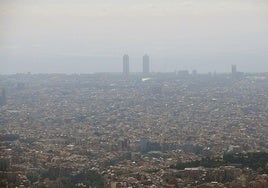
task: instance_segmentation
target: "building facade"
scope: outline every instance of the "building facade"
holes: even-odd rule
[[[143,73],[144,75],[148,75],[150,73],[149,66],[150,59],[148,55],[147,54],[143,56]]]
[[[123,57],[123,73],[125,76],[129,75],[129,57],[126,53]]]
[[[236,65],[232,65],[232,73],[234,76],[237,72],[237,68]]]

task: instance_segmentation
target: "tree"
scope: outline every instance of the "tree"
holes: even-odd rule
[[[7,171],[7,170],[9,167],[9,163],[8,159],[0,159],[0,171]]]

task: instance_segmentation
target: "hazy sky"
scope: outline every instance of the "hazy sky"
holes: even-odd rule
[[[191,70],[195,69],[199,72],[229,72],[232,64],[236,64],[239,71],[254,72],[263,71],[268,72],[268,0],[0,0],[0,73],[34,72],[32,73],[49,72],[84,73],[97,72],[122,72],[122,57],[126,52],[130,57],[130,68],[133,73],[141,71],[142,56],[146,53],[151,57],[151,71],[170,71],[186,69]]]

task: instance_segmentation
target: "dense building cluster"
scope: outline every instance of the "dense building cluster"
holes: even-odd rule
[[[70,75],[58,74],[42,74],[38,75],[20,74],[0,77],[0,88],[5,88],[2,93],[6,101],[0,106],[0,163],[0,187],[7,186],[12,187],[67,187],[70,179],[74,178],[81,181],[71,186],[82,187],[86,186],[81,174],[85,170],[90,170],[90,173],[97,172],[102,178],[103,183],[95,186],[112,187],[243,187],[264,187],[268,185],[267,165],[258,169],[240,168],[238,164],[209,168],[200,166],[182,169],[171,168],[172,165],[204,159],[222,159],[225,154],[234,153],[267,152],[268,148],[267,138],[268,132],[268,76],[263,74],[236,76],[226,74],[222,75],[195,75],[156,74],[150,75],[144,79],[141,74],[125,76],[113,74]]]

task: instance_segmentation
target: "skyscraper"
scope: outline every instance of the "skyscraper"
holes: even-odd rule
[[[123,57],[123,73],[125,76],[129,75],[129,56],[125,54]]]
[[[2,89],[1,95],[0,98],[0,105],[5,105],[6,103],[6,96],[5,89]]]
[[[144,75],[148,75],[149,73],[149,62],[150,60],[148,55],[146,53],[143,57],[143,73]]]
[[[237,72],[237,68],[236,65],[232,65],[232,73],[234,76]]]

